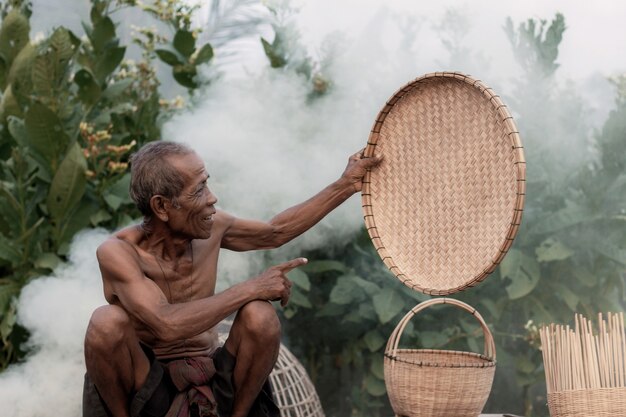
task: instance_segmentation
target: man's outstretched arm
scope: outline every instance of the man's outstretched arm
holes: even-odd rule
[[[340,178],[309,199],[278,214],[268,222],[241,219],[226,215],[227,228],[222,239],[221,246],[230,250],[241,251],[276,248],[288,242],[308,230],[355,193],[361,191],[363,177],[367,170],[375,166],[380,162],[380,157],[362,158],[362,150],[350,157],[346,168]]]

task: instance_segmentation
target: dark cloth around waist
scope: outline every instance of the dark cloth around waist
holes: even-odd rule
[[[210,357],[192,358],[163,362],[156,359],[153,352],[142,345],[151,365],[145,384],[134,395],[130,404],[130,417],[230,417],[234,401],[233,373],[237,359],[224,348],[220,348]],[[83,417],[112,417],[87,373],[85,374],[83,397]],[[249,417],[279,417],[280,413],[272,398],[270,383],[267,380],[249,412]]]

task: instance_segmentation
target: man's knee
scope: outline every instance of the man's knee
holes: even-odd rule
[[[265,301],[253,301],[243,306],[238,313],[238,318],[248,334],[258,338],[280,341],[281,331],[280,322],[273,306],[269,303]]]
[[[96,309],[92,315],[88,326],[85,338],[85,347],[92,349],[109,349],[122,343],[126,336],[128,331],[132,329],[130,318],[122,308],[112,305],[106,305]]]

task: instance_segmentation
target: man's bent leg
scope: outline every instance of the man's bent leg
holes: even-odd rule
[[[96,386],[101,397],[114,417],[126,417],[130,415],[129,405],[132,394],[140,388],[146,380],[150,367],[150,362],[143,351],[127,314],[122,308],[111,305],[106,305],[98,308],[92,315],[85,337],[85,356],[87,372],[91,380]]]
[[[236,358],[233,380],[235,388],[235,398],[231,417],[246,417],[273,368],[278,356],[280,345],[280,323],[273,306],[269,303],[264,301],[253,301],[242,307],[238,312],[224,347]]]

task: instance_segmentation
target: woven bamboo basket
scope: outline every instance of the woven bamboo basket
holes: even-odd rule
[[[363,185],[362,202],[365,224],[377,252],[394,275],[410,288],[431,295],[448,295],[475,285],[495,270],[509,249],[520,226],[525,194],[525,161],[521,142],[513,119],[498,95],[480,81],[457,72],[443,72],[425,75],[407,84],[394,93],[379,113],[369,136],[364,157],[383,156],[382,162],[365,175]]]
[[[615,388],[608,388],[586,389],[567,391],[548,393],[548,405],[551,417],[626,417],[626,387],[617,387]]]
[[[483,318],[475,309],[463,302],[448,298],[437,298],[423,302],[410,310],[398,324],[387,343],[384,361],[384,370],[385,382],[391,405],[396,415],[402,417],[475,417],[480,414],[490,393],[495,371],[496,357],[494,339]],[[437,304],[449,304],[460,308],[472,314],[481,325],[484,335],[484,354],[447,350],[419,349],[399,349],[398,345],[403,332],[410,319],[424,309]]]
[[[281,417],[324,417],[324,413],[317,393],[306,371],[297,359],[285,346],[281,344],[278,358],[273,370],[270,375],[269,379],[272,386],[274,399],[280,410]]]
[[[623,313],[609,313],[605,316],[599,312],[598,319],[598,332],[594,331],[591,321],[579,314],[575,315],[575,326],[553,324],[540,328],[541,348],[543,358],[549,411],[552,417],[626,417],[626,332]]]
[[[272,390],[274,401],[279,408],[281,417],[325,417],[319,397],[314,386],[302,364],[298,360],[283,344],[281,344],[277,361],[272,371],[269,376],[269,380]],[[223,344],[227,337],[232,322],[226,320],[219,324],[218,331],[219,339]]]

